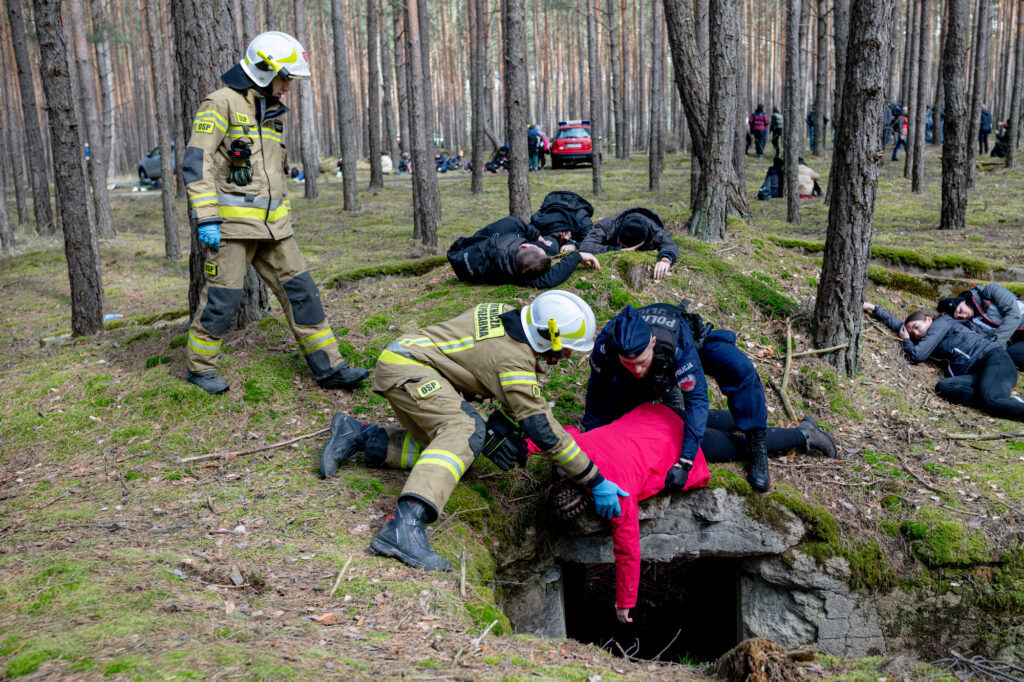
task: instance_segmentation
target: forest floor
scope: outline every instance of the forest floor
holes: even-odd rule
[[[431,534],[438,551],[467,568],[465,592],[455,575],[425,574],[370,554],[368,544],[390,511],[405,475],[347,465],[328,483],[317,476],[318,456],[333,412],[354,412],[378,421],[393,419],[385,401],[365,387],[352,393],[320,391],[309,375],[279,312],[226,340],[221,367],[232,388],[226,396],[210,397],[183,381],[183,350],[187,319],[187,258],[165,260],[158,192],[137,192],[112,200],[117,237],[100,243],[106,312],[125,316],[95,337],[44,343],[70,330],[70,297],[61,243],[20,233],[17,254],[0,259],[0,404],[0,458],[0,677],[49,678],[99,677],[304,679],[334,674],[345,679],[704,679],[706,667],[629,661],[572,640],[547,640],[514,634],[496,606],[495,560],[520,529],[549,470],[541,462],[505,475],[483,460],[469,472]],[[839,443],[840,461],[826,462],[794,454],[772,462],[773,500],[802,500],[820,541],[810,551],[849,558],[857,588],[891,595],[892,647],[927,662],[948,655],[949,649],[1021,626],[1024,609],[1024,440],[958,441],[948,433],[1014,431],[1021,427],[942,402],[931,392],[940,370],[906,363],[891,332],[869,322],[858,377],[845,379],[814,355],[795,359],[789,387],[797,412],[816,417]],[[595,204],[595,219],[638,204],[654,209],[676,233],[683,254],[666,281],[635,290],[623,284],[619,255],[603,255],[601,272],[579,270],[565,286],[588,299],[602,324],[624,304],[689,298],[707,319],[735,331],[767,382],[771,424],[791,424],[767,380],[781,381],[786,319],[792,317],[796,350],[809,349],[807,318],[815,292],[828,209],[822,199],[804,202],[800,226],[785,223],[785,201],[752,202],[753,224],[730,221],[729,243],[707,246],[680,233],[688,212],[689,157],[670,156],[659,193],[647,192],[646,157],[614,160],[604,162],[604,196],[592,198],[590,168],[531,174],[532,204],[554,189],[576,190]],[[394,177],[378,193],[360,192],[360,212],[342,212],[340,178],[325,178],[318,203],[293,198],[297,236],[348,361],[371,368],[380,349],[400,333],[453,316],[484,300],[524,304],[534,293],[513,287],[469,287],[455,281],[448,267],[395,267],[425,254],[412,238],[409,184]],[[971,196],[965,233],[939,231],[939,152],[929,148],[927,191],[912,196],[900,164],[885,162],[877,196],[875,240],[881,265],[868,296],[900,316],[936,301],[925,295],[958,268],[1011,283],[1023,261],[1024,172],[984,167]],[[442,183],[441,247],[508,213],[505,175],[487,175],[483,196],[470,195],[468,174]],[[558,417],[569,423],[581,417],[587,363],[577,359],[556,367],[543,382]],[[825,657],[804,667],[811,679],[874,680],[894,672],[889,657],[848,661]],[[983,607],[962,612],[920,611],[915,589]],[[738,465],[717,465],[712,483],[750,494]],[[770,162],[748,156],[747,185],[752,198]],[[915,663],[900,671],[910,679],[943,679],[941,671]],[[807,156],[811,165],[827,179],[828,159]],[[181,459],[209,454],[225,456],[185,464]]]

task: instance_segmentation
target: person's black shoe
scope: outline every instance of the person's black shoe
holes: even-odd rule
[[[355,452],[363,447],[363,427],[360,421],[343,413],[337,413],[333,418],[331,424],[331,436],[325,445],[321,455],[320,472],[322,478],[329,478],[335,475],[339,465],[351,457]]]
[[[805,448],[807,453],[812,455],[833,458],[838,458],[837,448],[832,438],[824,431],[819,426],[816,421],[808,417],[804,417],[797,427],[803,434],[806,440]]]
[[[228,383],[222,378],[218,376],[216,370],[212,370],[196,373],[186,370],[186,378],[188,382],[198,386],[208,393],[213,395],[225,393],[229,388]]]
[[[770,476],[767,458],[766,431],[750,431],[745,434],[747,440],[748,470],[748,479],[751,486],[755,491],[762,493],[767,492],[770,488]]]
[[[399,498],[397,509],[384,527],[372,541],[371,548],[376,554],[395,558],[412,567],[430,571],[441,571],[448,572],[452,570],[450,562],[434,552],[431,548],[425,532],[425,520],[427,516],[427,507],[419,500],[409,497]]]
[[[342,389],[349,390],[357,388],[368,376],[369,372],[365,368],[353,367],[343,364],[339,369],[332,374],[322,379],[316,381],[323,389]]]

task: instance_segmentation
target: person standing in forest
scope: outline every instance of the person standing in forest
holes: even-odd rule
[[[355,389],[368,375],[367,369],[350,367],[341,357],[336,340],[321,304],[320,295],[295,240],[289,202],[286,198],[286,151],[283,142],[283,117],[289,109],[281,102],[294,79],[309,79],[311,75],[305,49],[293,36],[273,30],[254,37],[241,61],[220,77],[226,86],[208,95],[198,108],[181,169],[191,212],[197,220],[198,239],[209,248],[204,268],[206,279],[189,331],[186,353],[186,379],[211,394],[225,393],[230,386],[217,372],[217,361],[224,336],[239,306],[246,272],[250,263],[278,298],[290,327],[319,386],[329,389]]]
[[[748,124],[750,131],[754,138],[756,153],[757,158],[762,158],[765,145],[767,132],[769,125],[769,118],[764,111],[763,105],[758,104],[754,113],[750,116]]]
[[[979,154],[985,153],[989,153],[988,137],[992,130],[992,116],[987,106],[983,104],[980,115],[979,132]]]
[[[815,106],[812,104],[810,109],[806,116],[806,122],[808,129],[808,139],[811,152],[815,153],[816,138],[815,134],[816,130],[815,121]]]
[[[774,149],[774,156],[779,158],[780,154],[779,140],[783,131],[783,116],[777,107],[773,107],[773,112],[770,121],[771,143]]]
[[[892,161],[898,161],[898,152],[901,148],[906,149],[906,141],[908,130],[908,118],[902,107],[897,105],[895,112],[896,112],[891,125],[894,138],[894,147],[892,155]]]

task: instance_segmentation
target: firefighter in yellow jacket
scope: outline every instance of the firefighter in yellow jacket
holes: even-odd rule
[[[295,38],[282,32],[264,32],[253,39],[241,61],[221,77],[226,86],[208,95],[197,111],[183,161],[182,172],[192,215],[197,219],[198,239],[209,247],[205,264],[206,283],[189,331],[186,364],[188,381],[215,395],[228,390],[228,383],[216,373],[222,338],[239,306],[247,267],[251,264],[278,298],[292,331],[318,384],[325,388],[354,388],[369,375],[365,369],[349,367],[340,355],[335,337],[323,310],[320,295],[296,243],[286,191],[286,151],[283,142],[283,117],[288,110],[281,100],[288,92],[292,79],[310,79],[310,70],[305,50]]]
[[[435,521],[460,479],[482,451],[504,469],[526,460],[514,442],[508,451],[467,400],[492,399],[536,445],[575,480],[592,488],[599,513],[608,518],[619,515],[618,497],[628,495],[603,475],[553,417],[536,379],[540,356],[553,363],[574,351],[591,351],[597,329],[593,312],[582,299],[568,292],[554,290],[542,293],[522,310],[498,303],[481,304],[454,319],[424,328],[394,341],[381,353],[374,371],[373,390],[388,399],[403,429],[363,424],[346,414],[337,414],[332,421],[332,434],[321,456],[321,473],[325,478],[335,475],[338,465],[360,450],[370,467],[412,468],[399,498],[396,511],[370,545],[376,553],[394,557],[411,566],[431,570],[452,570],[449,562],[431,549],[423,525]]]

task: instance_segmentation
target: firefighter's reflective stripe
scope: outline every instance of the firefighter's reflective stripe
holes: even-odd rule
[[[502,386],[507,386],[520,384],[539,385],[535,373],[516,371],[512,372],[505,372],[499,373],[499,381]]]
[[[261,129],[262,136],[276,141],[281,143],[282,137],[281,133],[276,132],[272,127],[264,126]]]
[[[422,363],[394,352],[391,350],[385,349],[378,358],[378,362],[384,362],[392,364],[427,366]]]
[[[472,348],[474,344],[472,337],[464,337],[464,338],[448,341],[443,341],[435,342],[436,347],[443,352],[448,354]]]
[[[267,197],[260,197],[252,195],[248,195],[226,194],[220,193],[216,195],[218,202],[221,206],[248,207],[253,207],[265,210],[269,207],[271,211],[278,210],[287,200],[274,199],[268,203]]]
[[[327,328],[300,340],[299,344],[304,354],[307,355],[328,345],[335,342],[335,338],[331,328]]]
[[[420,457],[421,453],[419,444],[415,441],[409,433],[406,433],[403,441],[400,464],[402,469],[406,469],[410,468],[416,464]]]
[[[230,138],[253,137],[255,133],[247,126],[238,126],[232,125],[228,127],[225,137]]]
[[[453,453],[445,450],[431,448],[424,450],[415,464],[417,467],[422,465],[429,464],[440,466],[448,470],[453,476],[457,483],[465,473],[464,465],[461,459]]]
[[[199,354],[208,355],[215,355],[219,352],[221,345],[221,340],[209,342],[198,339],[190,330],[188,340],[188,344],[191,349]]]
[[[218,195],[215,193],[204,193],[200,194],[195,194],[189,198],[189,203],[192,208],[205,205],[216,204],[218,203]]]
[[[559,455],[555,457],[555,461],[560,465],[566,464],[575,458],[579,454],[582,452],[574,440],[570,445],[563,449]]]
[[[218,208],[219,215],[224,218],[238,218],[274,222],[286,216],[290,213],[290,200],[285,200],[276,210],[272,209],[268,212],[266,208],[259,208],[251,205],[247,206],[229,206],[219,205]]]
[[[425,347],[434,345],[431,339],[423,337],[414,338],[400,339],[397,343],[403,347],[410,347],[414,346]]]
[[[195,122],[206,121],[213,123],[213,125],[223,132],[226,132],[228,126],[228,122],[220,113],[215,110],[206,110],[204,111],[198,112],[195,118]]]

